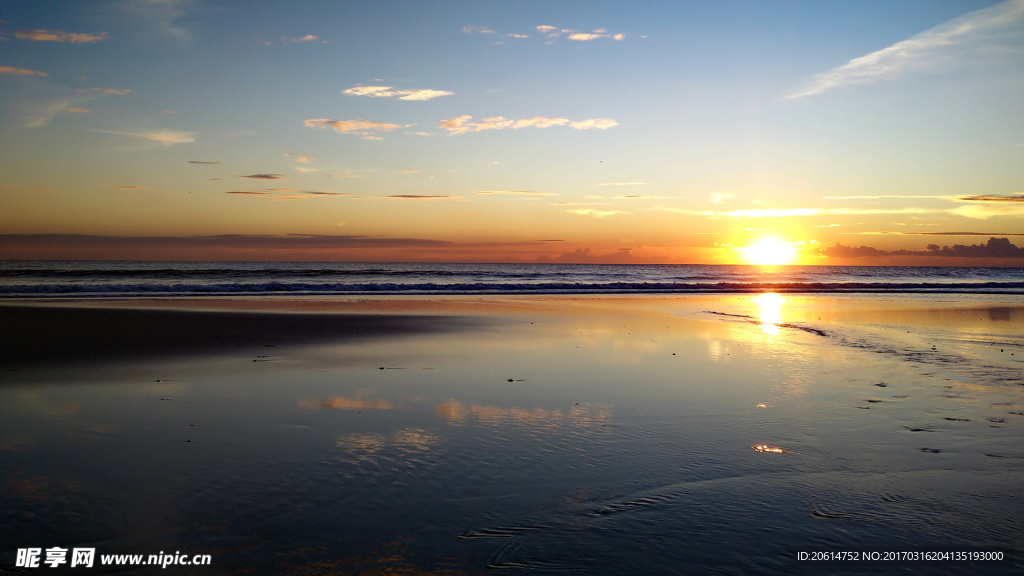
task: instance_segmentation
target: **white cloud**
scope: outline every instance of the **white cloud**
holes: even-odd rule
[[[501,116],[485,118],[478,122],[472,121],[473,116],[465,115],[440,121],[439,128],[446,130],[451,134],[460,134],[470,132],[478,132],[488,130],[518,129],[528,127],[545,128],[568,125],[575,129],[580,130],[593,128],[602,129],[610,128],[619,125],[616,121],[607,118],[591,119],[575,122],[565,118],[534,117],[520,120],[512,120]]]
[[[618,126],[618,122],[609,118],[598,118],[596,119],[590,119],[582,121],[571,122],[570,126],[575,129],[580,130],[593,129],[602,129],[602,130]]]
[[[970,47],[977,47],[979,43],[991,42],[1012,26],[1019,24],[1024,17],[1024,0],[1009,0],[1002,3],[967,14],[885,48],[851,60],[845,64],[814,76],[802,87],[787,95],[782,99],[794,99],[817,95],[838,87],[875,82],[911,71],[936,69],[938,62],[959,62],[971,53]]]
[[[391,98],[396,97],[400,100],[413,101],[425,101],[444,96],[453,95],[455,92],[429,89],[414,89],[396,90],[389,86],[357,86],[352,88],[344,90],[343,93],[349,95],[382,98]]]

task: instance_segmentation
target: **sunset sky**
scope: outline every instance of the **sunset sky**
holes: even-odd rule
[[[547,261],[673,263],[745,263],[775,252],[785,262],[816,264],[1024,264],[1024,148],[1024,1],[935,0],[614,2],[376,1],[107,0],[57,3],[16,0],[0,4],[0,258],[405,261]]]

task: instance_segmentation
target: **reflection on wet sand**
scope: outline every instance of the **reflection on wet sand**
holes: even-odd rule
[[[612,417],[612,406],[606,405],[576,404],[565,410],[553,410],[538,408],[531,409],[516,407],[507,408],[497,406],[481,405],[473,403],[468,404],[452,399],[435,406],[435,413],[448,424],[459,425],[474,421],[489,425],[497,425],[508,423],[537,427],[554,427],[565,425],[587,428],[606,425]]]

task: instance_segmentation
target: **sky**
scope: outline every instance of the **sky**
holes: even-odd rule
[[[381,1],[105,0],[74,2],[15,0],[0,4],[0,259],[280,260],[363,261],[1024,265],[1024,0],[686,1]]]

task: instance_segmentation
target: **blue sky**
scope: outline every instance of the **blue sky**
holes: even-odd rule
[[[269,255],[242,246],[233,254],[172,250],[134,257],[287,257],[288,236],[337,237],[337,249],[294,257],[336,259],[559,259],[573,255],[630,261],[735,262],[738,249],[770,236],[800,252],[802,261],[828,263],[827,246],[869,246],[888,252],[921,250],[925,244],[968,244],[1024,233],[1024,2],[915,1],[857,2],[326,2],[262,3],[201,0],[119,0],[75,3],[7,2],[0,10],[0,232],[21,243],[30,235],[68,235],[39,255],[60,255],[73,235],[103,236],[115,247],[119,238],[159,237],[167,240],[227,234],[282,237],[282,250]],[[353,237],[411,241],[386,253],[350,249]]]

